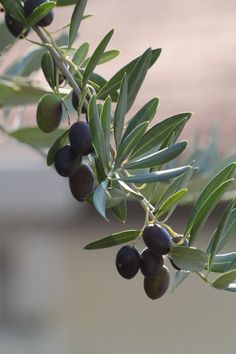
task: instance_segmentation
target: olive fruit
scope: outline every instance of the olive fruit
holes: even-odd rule
[[[24,10],[26,17],[29,17],[36,8],[42,4],[46,3],[49,1],[47,0],[25,0],[24,5]],[[54,14],[52,10],[51,10],[39,21],[37,23],[38,26],[44,27],[48,26],[52,23],[54,16]]]
[[[118,252],[116,258],[116,267],[119,273],[122,277],[126,279],[130,279],[134,277],[137,273],[140,267],[140,263],[141,259],[140,254],[136,248],[128,245],[126,245],[121,248]]]
[[[163,255],[169,253],[172,246],[172,243],[171,238],[167,230],[163,227],[159,225],[155,224],[151,224],[146,227],[143,232],[143,238],[144,242],[149,249],[154,253]]]
[[[78,170],[81,164],[82,160],[82,156],[74,152],[69,145],[66,145],[57,152],[55,158],[55,168],[59,175],[63,176],[64,177],[69,177],[76,173]]]
[[[69,184],[71,192],[75,199],[81,202],[83,201],[93,192],[94,188],[94,174],[90,166],[86,164],[82,163],[78,170],[74,175],[69,178]]]
[[[169,286],[170,280],[170,276],[168,268],[165,266],[163,266],[160,271],[156,276],[152,277],[145,276],[144,281],[144,289],[148,297],[154,300],[159,298],[163,296],[166,292]]]
[[[61,99],[57,96],[54,94],[45,94],[40,100],[38,104],[36,116],[38,127],[43,131],[47,133],[49,133],[56,129],[57,129],[60,124],[62,117],[62,106]]]
[[[90,154],[93,150],[92,140],[91,137],[89,125],[87,122],[83,122],[82,121],[74,123],[70,128],[69,131],[69,138],[70,144],[74,151],[84,156]]]
[[[140,267],[141,271],[144,276],[153,276],[157,275],[160,271],[162,267],[164,262],[163,257],[162,255],[152,253],[148,248],[145,248],[141,254],[141,262]]]
[[[8,13],[6,11],[5,16],[5,22],[6,26],[11,34],[16,37],[23,38],[23,34],[25,37],[29,33],[29,29],[24,31],[23,31],[25,27],[25,23],[17,20]]]
[[[78,111],[79,102],[79,98],[75,91],[73,89],[72,94],[72,105],[75,110]],[[82,109],[82,113],[85,114],[87,113],[87,111],[85,107],[83,105]]]
[[[182,243],[181,241],[183,240],[183,236],[179,235],[181,236],[172,237],[172,241],[176,244],[180,246],[189,247],[189,242],[186,238]]]

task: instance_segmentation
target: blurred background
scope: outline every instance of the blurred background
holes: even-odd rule
[[[44,159],[30,148],[4,136],[0,136],[0,335],[0,351],[5,354],[76,354],[80,353],[113,354],[122,352],[131,354],[148,353],[174,354],[205,353],[210,354],[235,353],[235,294],[208,289],[194,274],[173,294],[168,294],[158,301],[152,302],[144,294],[141,274],[131,281],[126,281],[117,274],[114,263],[117,248],[101,251],[86,251],[82,248],[88,243],[122,229],[142,226],[143,216],[142,210],[134,203],[129,204],[129,216],[127,225],[121,225],[112,215],[108,225],[87,205],[80,205],[70,196],[66,179],[61,178],[51,169],[47,167]],[[199,130],[201,147],[207,148],[212,129],[217,131],[217,153],[219,157],[235,152],[235,117],[234,104],[236,100],[236,40],[235,1],[214,0],[196,1],[191,0],[169,1],[148,0],[145,4],[141,1],[89,0],[86,12],[96,15],[83,22],[77,44],[88,41],[92,49],[111,28],[116,28],[110,48],[122,50],[120,57],[100,69],[100,73],[108,78],[123,65],[141,53],[149,46],[164,48],[156,65],[152,68],[136,101],[134,111],[154,96],[160,97],[160,104],[156,121],[182,111],[194,112],[194,116],[187,125],[182,136],[192,142]],[[199,245],[205,246],[224,208],[223,203],[215,210],[203,232]],[[176,211],[170,222],[174,229],[181,233],[190,207],[185,205]],[[29,47],[29,43],[20,41],[10,51],[7,62],[1,65],[0,72],[21,53]],[[51,28],[55,29],[69,21],[72,7],[57,9],[56,19]],[[28,112],[27,120],[33,124],[35,119],[35,107],[31,107]],[[231,251],[235,249],[234,239],[227,247]]]

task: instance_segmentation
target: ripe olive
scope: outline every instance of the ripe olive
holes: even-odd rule
[[[116,267],[120,275],[126,279],[130,279],[134,277],[137,273],[139,269],[141,259],[140,254],[136,248],[128,245],[126,245],[121,248],[118,252],[116,258]]]
[[[163,261],[163,256],[159,254],[155,254],[151,252],[148,248],[145,248],[141,254],[141,263],[140,267],[141,271],[144,276],[154,276],[159,273],[163,265],[164,259]]]
[[[25,0],[24,5],[24,10],[26,17],[29,17],[36,8],[42,4],[48,2],[48,0]],[[54,14],[52,10],[51,10],[38,22],[37,23],[38,26],[44,27],[49,26],[52,22],[54,18]]]
[[[163,227],[159,225],[155,224],[151,224],[146,227],[143,232],[143,238],[144,242],[149,249],[154,253],[163,255],[169,253],[171,248],[172,244],[171,238],[167,230]]]
[[[60,124],[62,117],[62,106],[61,99],[57,96],[54,94],[45,94],[40,100],[38,104],[36,116],[38,127],[43,131],[47,133],[49,133],[56,129],[57,129]]]
[[[78,170],[81,164],[82,160],[82,156],[74,152],[69,145],[66,145],[56,153],[55,162],[55,168],[59,175],[63,176],[64,177],[69,177],[76,173]]]
[[[74,175],[69,178],[69,184],[71,192],[75,199],[81,202],[85,200],[89,195],[91,195],[94,189],[94,175],[93,171],[89,165],[82,163],[78,170]]]
[[[5,12],[5,22],[6,26],[11,34],[16,37],[20,36],[19,37],[21,40],[23,37],[23,35],[26,36],[28,35],[30,29],[23,31],[25,27],[25,23],[17,20],[9,14],[10,13]]]
[[[87,122],[83,122],[82,121],[74,123],[70,128],[69,133],[69,138],[70,144],[74,151],[84,156],[90,154],[93,150],[92,140],[91,137],[89,125]]]
[[[165,266],[163,266],[160,271],[156,276],[152,277],[147,277],[147,275],[144,279],[144,289],[148,297],[154,300],[159,298],[163,296],[166,292],[169,286],[170,280],[170,276],[168,268]]]

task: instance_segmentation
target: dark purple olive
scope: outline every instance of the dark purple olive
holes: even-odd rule
[[[81,164],[82,160],[82,156],[74,152],[69,145],[66,145],[56,153],[55,162],[55,168],[59,175],[63,176],[64,177],[69,177],[75,174],[78,170]]]
[[[22,32],[23,31],[25,27],[25,23],[17,20],[8,13],[6,11],[5,16],[5,23],[7,28],[12,35],[21,39],[27,36],[29,32],[29,29]]]
[[[70,144],[74,151],[84,156],[89,154],[93,152],[93,147],[92,142],[89,125],[87,122],[80,121],[75,123],[70,127],[69,132],[69,138]]]
[[[163,266],[160,271],[156,276],[152,277],[145,277],[144,280],[144,289],[147,296],[153,300],[157,299],[163,296],[166,292],[169,286],[170,280],[170,276],[168,268],[165,266]]]
[[[71,192],[75,199],[81,202],[82,202],[89,196],[93,193],[94,187],[94,175],[93,171],[89,165],[82,163],[78,170],[74,175],[69,178],[69,183]]]
[[[119,273],[122,277],[126,279],[130,279],[134,277],[137,273],[139,269],[141,259],[140,254],[137,249],[131,246],[127,245],[121,248],[118,252],[116,258],[116,267]]]
[[[141,263],[140,267],[141,271],[144,276],[153,276],[157,275],[160,271],[164,263],[163,256],[159,254],[155,254],[151,252],[148,248],[145,248],[141,254]]]
[[[159,225],[155,224],[151,224],[146,227],[143,232],[143,238],[144,242],[149,249],[154,253],[163,255],[169,253],[171,249],[172,245],[171,237],[170,236],[167,230],[163,227]]]

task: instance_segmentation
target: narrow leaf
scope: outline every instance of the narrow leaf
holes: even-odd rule
[[[141,193],[134,190],[128,185],[124,182],[120,180],[118,181],[121,187],[134,197],[139,200],[142,200],[143,199],[143,195]]]
[[[119,189],[113,188],[114,187],[107,189],[106,196],[106,209],[107,209],[111,208],[115,206],[121,202],[128,197],[127,196],[127,195]]]
[[[202,206],[207,200],[214,191],[224,182],[232,177],[234,173],[236,165],[236,163],[233,163],[227,166],[222,170],[214,177],[212,179],[207,185],[202,192],[196,201],[193,207],[189,217],[186,225],[184,234],[187,235],[189,234],[192,227],[195,222],[198,212],[202,207]]]
[[[11,1],[7,0],[1,0],[0,2],[6,11],[6,12],[10,13],[13,17],[19,21],[24,22],[25,20],[24,11],[23,6],[20,0],[15,0]]]
[[[174,194],[179,190],[188,186],[190,180],[193,174],[194,168],[190,169],[187,172],[173,180],[168,186],[160,197],[160,199],[156,206],[156,210],[170,197]],[[155,200],[155,194],[152,199],[153,200]]]
[[[227,272],[236,268],[236,252],[231,252],[233,253],[219,254],[215,255],[213,258],[211,265],[211,272],[222,273]],[[205,266],[205,269],[208,269],[208,262]]]
[[[160,217],[168,212],[170,208],[171,208],[178,203],[180,199],[181,199],[185,196],[188,191],[188,189],[181,189],[167,199],[158,209],[157,214],[156,213],[157,218],[161,218]]]
[[[87,83],[87,82],[89,79],[95,68],[106,48],[113,34],[114,30],[111,30],[103,39],[98,46],[91,57],[85,69],[83,77],[83,86],[84,88]]]
[[[206,262],[207,262],[207,255],[202,251],[196,248],[188,247],[180,246],[182,247],[173,247],[170,253],[170,255],[175,265],[182,270],[186,271],[197,272],[201,271],[204,267]]]
[[[223,290],[227,288],[236,278],[236,269],[232,270],[223,274],[216,279],[212,284],[213,287],[217,289],[221,289]]]
[[[102,239],[89,244],[83,248],[87,249],[85,250],[90,250],[101,249],[111,247],[129,242],[134,240],[139,236],[140,232],[140,230],[128,230],[123,232],[115,233]]]
[[[128,79],[128,91],[127,108],[127,112],[132,106],[134,101],[145,78],[151,62],[151,56],[152,52],[150,48],[140,57],[133,70],[129,76]]]
[[[49,151],[48,150],[47,159],[47,165],[49,166],[53,164],[55,160],[56,153],[64,146],[65,146],[68,139],[68,130],[66,130],[66,131],[62,133],[51,147]]]
[[[107,176],[106,177],[106,173],[102,165],[101,161],[97,158],[95,156],[94,160],[95,164],[95,168],[96,172],[97,180],[99,184],[105,180]]]
[[[196,214],[194,220],[194,222],[190,231],[190,233],[189,244],[192,245],[200,231],[208,217],[226,190],[233,181],[233,179],[230,179],[221,184],[218,188],[217,187],[209,197],[208,195],[208,199],[204,200],[204,203],[196,210]]]
[[[86,58],[88,54],[89,48],[89,43],[85,42],[78,48],[73,57],[72,62],[79,68]],[[69,69],[72,75],[75,75],[76,71],[76,70],[72,64]]]
[[[209,254],[209,270],[211,270],[211,266],[213,259],[215,255],[218,251],[218,245],[220,244],[221,240],[224,235],[226,226],[227,226],[232,210],[235,204],[235,202],[233,199],[228,205],[223,214],[219,224],[211,239],[209,248],[207,253]]]
[[[7,75],[20,76],[28,77],[31,73],[37,70],[41,67],[41,59],[42,55],[46,52],[46,49],[44,48],[33,47],[33,48],[26,52],[22,57],[18,58],[5,70],[5,74]]]
[[[97,65],[101,65],[106,63],[116,58],[120,53],[118,50],[111,50],[104,52],[101,57],[97,64]],[[83,67],[86,67],[90,59],[90,57],[86,59],[87,60],[83,62]]]
[[[55,76],[54,63],[50,53],[46,53],[42,56],[41,63],[42,70],[46,79],[48,83],[53,90],[56,85],[55,78]]]
[[[112,208],[113,213],[116,215],[121,222],[125,223],[127,218],[127,204],[126,200],[121,201],[119,204],[118,204]]]
[[[120,92],[115,112],[114,117],[114,133],[116,145],[118,147],[120,143],[123,131],[124,124],[126,112],[127,110],[127,102],[128,88],[128,84],[127,75],[125,74],[121,85]]]
[[[92,139],[94,148],[97,155],[103,163],[103,166],[107,167],[108,162],[107,157],[107,153],[104,134],[101,124],[98,108],[96,102],[96,98],[94,95],[90,101],[89,108],[89,122]]]
[[[179,285],[192,273],[190,272],[182,271],[181,269],[181,271],[177,271],[175,274],[174,280],[173,282],[171,291],[174,292]]]
[[[15,106],[21,106],[26,104],[30,104],[37,103],[42,96],[50,91],[46,88],[41,87],[33,85],[31,81],[29,84],[28,79],[24,81],[24,77],[19,80],[7,80],[1,77],[0,78],[0,93],[1,91],[0,100],[0,107]]]
[[[190,118],[191,117],[191,113],[182,113],[175,115],[164,120],[160,122],[155,125],[149,130],[147,131],[143,137],[139,147],[132,155],[132,157],[136,157],[141,155],[147,152],[163,143],[167,136],[172,133],[179,124],[182,123],[186,124],[186,123]]]
[[[151,121],[154,117],[156,113],[159,101],[159,99],[158,98],[154,98],[147,103],[136,113],[134,117],[129,120],[127,127],[124,133],[123,138],[124,139],[139,125],[142,123],[147,122],[151,122]]]
[[[71,19],[70,27],[69,32],[69,44],[68,42],[69,47],[71,47],[77,36],[78,30],[83,17],[84,12],[86,7],[87,1],[88,0],[78,0],[73,12]]]
[[[34,9],[32,13],[27,19],[27,20],[26,24],[29,28],[35,25],[45,16],[56,6],[56,2],[54,1],[50,1],[42,3]]]
[[[164,149],[151,154],[140,158],[138,159],[129,161],[124,167],[127,169],[131,169],[148,168],[155,167],[163,164],[174,159],[181,154],[186,147],[187,146],[187,142],[186,141],[182,141]],[[138,143],[141,144],[141,141]]]
[[[236,209],[233,209],[230,215],[227,225],[225,226],[225,230],[223,235],[222,236],[217,248],[217,252],[219,252],[226,244],[233,231],[236,229]]]
[[[97,187],[93,195],[93,203],[96,209],[101,216],[107,221],[108,221],[107,217],[106,216],[106,193],[108,182],[109,181],[105,180]]]
[[[115,163],[115,168],[121,167],[120,166],[125,159],[127,159],[130,154],[135,147],[136,147],[148,126],[148,122],[144,122],[138,126],[123,140],[123,138],[121,142],[118,149],[116,158]]]
[[[111,126],[112,117],[111,104],[111,99],[109,95],[102,106],[101,117],[101,123],[104,134],[104,138],[107,154],[109,154],[110,148],[110,144]]]
[[[125,73],[128,75],[133,71],[136,64],[140,58],[141,57],[138,57],[126,65],[115,74],[99,92],[98,94],[98,98],[100,99],[105,97],[115,91],[120,87],[120,85]],[[150,65],[149,69],[153,64],[154,64],[160,55],[161,51],[161,49],[156,49],[152,50],[152,55]]]
[[[193,167],[189,166],[183,166],[183,167],[161,171],[157,171],[149,173],[139,174],[131,176],[125,177],[120,177],[120,180],[129,183],[145,183],[162,182],[166,181],[170,179],[178,176],[181,175]]]
[[[18,130],[12,131],[14,132],[9,133],[9,136],[17,140],[22,143],[24,143],[31,146],[41,148],[49,148],[55,140],[56,139],[65,131],[61,129],[58,129],[50,134],[46,134],[39,129],[40,128],[30,127],[26,127]]]

